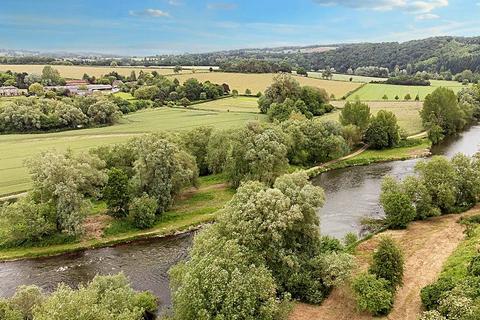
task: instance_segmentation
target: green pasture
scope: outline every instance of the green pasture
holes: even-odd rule
[[[16,134],[0,135],[0,195],[20,192],[30,188],[30,180],[24,164],[25,160],[44,150],[53,149],[61,151],[69,149],[76,151],[84,151],[97,146],[122,142],[136,135],[150,132],[183,130],[205,125],[212,126],[216,128],[230,128],[243,125],[247,121],[264,119],[264,115],[249,113],[220,112],[171,108],[163,108],[159,109],[149,109],[136,112],[125,116],[120,123],[113,126],[51,133],[35,134]]]
[[[427,95],[433,92],[437,87],[446,87],[453,90],[456,93],[464,87],[461,83],[453,81],[431,80],[431,86],[414,86],[396,85],[380,84],[368,83],[346,99],[349,100],[353,100],[358,99],[366,101],[379,101],[383,100],[383,96],[387,95],[389,101],[396,101],[395,96],[399,96],[399,100],[404,100],[405,95],[410,94],[411,98],[415,99],[417,93],[422,101],[423,101]]]
[[[424,130],[419,113],[422,107],[422,103],[416,101],[404,102],[372,101],[366,102],[369,106],[372,114],[376,114],[380,110],[386,110],[395,113],[399,126],[405,130],[410,136],[421,132]],[[339,121],[340,109],[333,112],[322,116],[321,119]],[[341,109],[345,102],[341,101],[332,102],[336,107]]]
[[[258,104],[258,97],[253,97],[240,96],[236,97],[233,97],[214,100],[200,104],[192,105],[191,108],[205,110],[217,111],[226,112],[242,112],[259,113]]]
[[[351,83],[352,82],[364,83],[368,83],[372,81],[383,81],[387,79],[385,78],[380,78],[374,77],[362,76],[343,74],[333,74],[332,80],[339,81],[345,81],[349,82],[351,77],[352,79]],[[322,79],[322,73],[320,72],[308,72],[308,77]]]

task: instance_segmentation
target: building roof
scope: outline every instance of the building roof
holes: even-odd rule
[[[5,90],[11,90],[15,89],[18,90],[18,88],[14,86],[3,86],[1,87],[0,88],[0,89]]]

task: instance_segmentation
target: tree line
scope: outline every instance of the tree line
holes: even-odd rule
[[[78,96],[59,100],[53,99],[40,99],[36,97],[25,97],[7,102],[0,107],[0,132],[5,133],[21,132],[19,133],[73,129],[114,124],[119,120],[122,114],[119,107],[115,102],[119,100],[106,98],[98,95],[86,97]]]

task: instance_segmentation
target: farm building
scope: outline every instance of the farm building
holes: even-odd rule
[[[18,88],[17,88],[13,86],[2,86],[4,87],[0,87],[0,96],[19,96],[21,93]]]
[[[55,90],[53,91],[62,90],[68,90],[71,94],[86,95],[90,94],[97,91],[111,92],[114,93],[120,91],[116,87],[111,85],[95,84],[88,84],[83,83],[74,85],[56,86],[46,86],[44,90]]]

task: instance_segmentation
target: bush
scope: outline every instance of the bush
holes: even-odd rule
[[[439,313],[438,311],[434,310],[432,311],[427,311],[423,313],[419,320],[447,320],[447,318],[446,318]]]
[[[158,208],[157,201],[153,198],[145,194],[141,197],[136,198],[130,203],[129,218],[135,227],[142,229],[150,228],[155,224],[156,218],[155,214]]]
[[[63,284],[59,286],[55,292],[45,298],[45,302],[38,306],[34,310],[34,320],[41,320],[89,319],[89,320],[112,319],[153,319],[157,308],[156,298],[150,293],[137,293],[129,286],[127,278],[122,274],[114,276],[97,276],[89,283],[85,286],[81,286],[77,289],[73,289]]]
[[[416,216],[416,210],[412,203],[411,198],[402,190],[400,185],[391,177],[386,177],[382,184],[382,190],[380,200],[382,206],[385,212],[386,222],[389,228],[397,229],[406,228],[409,222],[413,221]]]
[[[449,278],[441,278],[434,283],[422,288],[420,295],[422,303],[427,310],[432,310],[437,308],[443,295],[447,292],[453,289],[455,285],[454,285],[453,281]]]
[[[471,259],[473,260],[471,260],[467,270],[470,275],[473,276],[479,277],[480,275],[480,255],[476,255],[476,256]]]
[[[393,294],[390,289],[390,285],[388,281],[384,279],[378,278],[374,275],[368,273],[364,273],[355,278],[352,284],[352,288],[356,296],[358,308],[362,311],[367,311],[377,316],[389,314],[393,306]]]
[[[404,258],[400,249],[391,237],[382,237],[376,250],[373,255],[373,261],[369,271],[373,274],[380,278],[387,280],[393,292],[402,282],[404,270]]]
[[[439,305],[438,310],[442,315],[446,316],[447,319],[456,320],[478,319],[477,317],[473,317],[473,303],[472,299],[461,294],[449,294],[441,300]]]
[[[9,302],[12,307],[17,310],[21,313],[24,319],[33,319],[33,310],[35,306],[41,304],[44,299],[41,289],[35,286],[21,286],[16,289],[16,291],[14,295]]]

